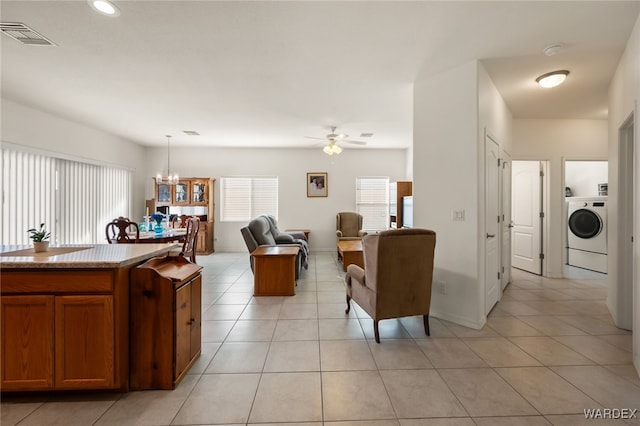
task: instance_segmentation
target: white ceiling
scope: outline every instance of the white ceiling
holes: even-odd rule
[[[58,47],[27,46],[1,35],[2,97],[96,127],[144,145],[166,145],[165,133],[174,135],[172,146],[311,147],[316,142],[304,136],[323,137],[331,124],[358,141],[362,132],[375,133],[368,141],[368,148],[410,147],[412,140],[413,83],[418,75],[429,76],[480,58],[516,118],[569,118],[604,119],[607,115],[607,88],[640,10],[640,1],[441,2],[421,1],[288,1],[115,1],[122,13],[116,18],[100,16],[84,1],[1,1],[0,11],[1,22],[23,22],[54,42]],[[540,89],[535,83],[536,76],[559,68],[572,71],[564,85],[554,89]],[[566,46],[559,54],[549,57],[541,53],[544,47],[557,41]],[[196,130],[201,136],[186,136],[183,130]]]

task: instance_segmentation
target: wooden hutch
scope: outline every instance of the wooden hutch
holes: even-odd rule
[[[214,187],[215,179],[211,178],[180,178],[179,182],[175,185],[161,184],[155,183],[155,198],[151,200],[147,200],[147,207],[150,213],[158,211],[161,208],[167,208],[172,206],[187,207],[205,207],[207,212],[203,215],[199,215],[201,218],[200,227],[197,238],[197,254],[209,254],[214,252]]]

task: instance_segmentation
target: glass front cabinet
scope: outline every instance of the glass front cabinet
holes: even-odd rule
[[[155,200],[147,200],[147,207],[150,212],[157,211],[159,207],[163,207],[162,211],[169,210],[168,208],[172,206],[188,207],[195,206],[203,206],[207,209],[198,208],[198,215],[200,219],[200,229],[198,233],[198,242],[196,248],[197,253],[204,254],[209,254],[214,252],[214,198],[213,194],[215,179],[211,178],[196,178],[186,177],[180,179],[178,183],[174,185],[170,185],[163,183],[155,183]],[[193,214],[189,208],[183,210],[189,215]],[[206,210],[204,215],[201,210]]]

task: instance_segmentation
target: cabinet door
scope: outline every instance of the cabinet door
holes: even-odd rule
[[[180,181],[174,186],[173,197],[173,205],[188,205],[190,200],[189,201],[189,196],[190,190],[188,181]]]
[[[180,376],[190,362],[191,342],[191,288],[188,283],[176,290],[176,337],[175,372],[174,379]]]
[[[207,242],[207,222],[200,222],[199,228],[197,236],[196,253],[207,253],[206,240]]]
[[[95,295],[91,296],[55,296],[55,387],[60,389],[69,388],[96,388],[113,386],[115,371],[114,346],[115,332],[113,314],[113,297],[109,295]]]
[[[53,387],[54,381],[54,349],[53,345],[54,327],[54,296],[37,296],[1,296],[1,342],[2,348],[1,371],[1,387],[3,391],[49,389]]]
[[[193,180],[191,183],[191,205],[207,205],[208,201],[208,182],[204,180]]]
[[[201,344],[201,275],[198,276],[180,288],[176,292],[176,348],[175,379],[180,376],[196,355],[200,354]]]
[[[201,347],[201,317],[202,307],[201,298],[202,290],[201,277],[199,274],[192,282],[190,286],[191,288],[190,294],[191,296],[191,319],[190,342],[190,359],[191,359],[200,353]]]
[[[171,197],[171,189],[169,184],[156,184],[156,204],[164,206],[170,204],[172,200]]]

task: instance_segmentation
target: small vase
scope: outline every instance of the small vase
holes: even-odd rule
[[[153,228],[153,229],[156,234],[160,234],[163,233],[164,229],[161,223],[156,222],[156,223]]]
[[[40,242],[35,242],[33,243],[34,247],[34,252],[38,253],[41,252],[45,252],[49,250],[49,241],[44,241]]]

